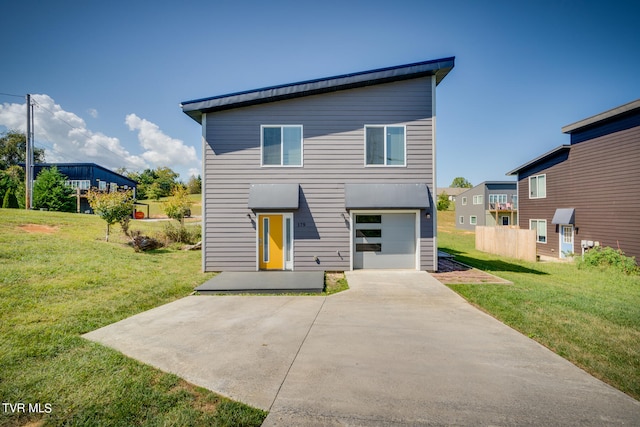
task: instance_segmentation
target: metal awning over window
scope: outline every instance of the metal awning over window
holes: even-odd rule
[[[251,209],[298,209],[299,205],[299,184],[295,183],[293,184],[287,183],[285,184],[250,184],[250,189],[249,193],[248,206]]]
[[[570,224],[575,225],[575,208],[558,208],[556,210],[551,223],[554,224]]]
[[[345,184],[345,209],[430,209],[429,192],[427,185],[423,183],[413,184],[395,184],[382,183],[378,184]]]

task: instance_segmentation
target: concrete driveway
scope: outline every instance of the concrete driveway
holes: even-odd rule
[[[135,316],[85,335],[88,339],[103,343],[139,360],[178,375],[191,382],[270,412],[264,426],[345,425],[353,426],[438,425],[640,425],[640,403],[591,376],[540,345],[480,311],[426,273],[410,271],[356,271],[347,273],[350,290],[330,297],[242,296],[192,296]]]

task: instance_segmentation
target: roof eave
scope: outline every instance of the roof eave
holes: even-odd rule
[[[639,99],[604,112],[565,126],[562,128],[562,132],[565,133],[570,134],[603,121],[607,120],[637,109],[640,109],[640,99]]]
[[[507,177],[508,176],[518,175],[520,171],[531,167],[536,164],[549,158],[563,151],[570,149],[571,145],[565,144],[555,148],[548,152],[520,166],[506,173]]]

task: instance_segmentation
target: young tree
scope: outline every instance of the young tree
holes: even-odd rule
[[[453,179],[451,186],[453,188],[473,188],[473,186],[468,180],[463,177],[457,177]]]
[[[99,216],[107,222],[106,241],[109,241],[110,226],[118,221],[124,231],[128,236],[128,231],[129,221],[133,212],[135,199],[134,201],[131,191],[121,192],[98,192],[90,189],[87,196],[89,203],[95,214]]]
[[[25,176],[24,171],[21,166],[13,165],[8,168],[4,171],[0,170],[0,195],[6,194],[8,190],[11,190],[16,197],[20,192],[19,190],[24,188],[24,180]]]
[[[180,185],[174,187],[171,197],[163,203],[163,210],[168,217],[178,221],[184,226],[184,217],[190,215],[190,207],[192,203],[189,197],[189,194],[186,188]]]
[[[187,189],[190,194],[201,194],[201,192],[202,180],[200,175],[196,176],[191,176],[188,182],[187,183]]]
[[[15,193],[15,190],[11,188],[8,188],[5,193],[2,204],[2,208],[10,208],[15,209],[19,208],[19,204]]]
[[[450,203],[449,197],[447,193],[443,192],[438,195],[437,206],[437,210],[442,211],[449,209]]]
[[[54,211],[71,212],[75,212],[76,208],[76,204],[73,198],[73,190],[65,184],[66,177],[59,172],[56,166],[47,169],[43,169],[38,175],[33,185],[33,209],[46,209]]]

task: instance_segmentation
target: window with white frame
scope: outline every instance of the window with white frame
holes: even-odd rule
[[[90,180],[68,180],[64,183],[69,187],[70,187],[74,189],[88,190],[90,187]]]
[[[473,225],[477,225],[477,216],[473,215],[471,216],[470,217],[470,224]]]
[[[541,175],[533,176],[529,178],[529,198],[546,198],[546,174]]]
[[[547,243],[547,221],[538,219],[530,219],[530,229],[536,230],[536,241],[539,243]]]
[[[301,125],[263,125],[261,128],[261,140],[262,166],[302,166],[303,150],[303,129]]]
[[[369,125],[365,127],[365,164],[368,166],[406,166],[406,149],[405,126],[379,126]]]
[[[459,224],[464,224],[464,216],[459,216]]]
[[[462,205],[467,205],[467,197],[462,197]]]
[[[483,204],[483,195],[476,195],[474,196],[473,197],[473,204],[475,205],[479,205]]]

